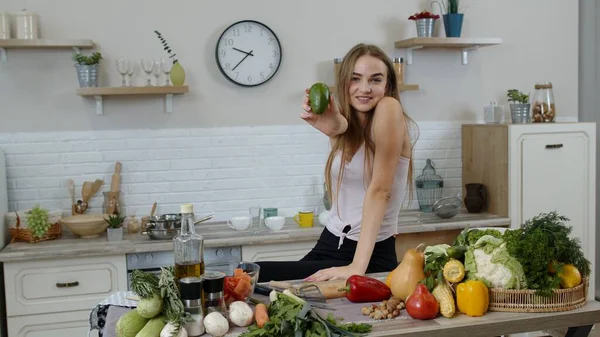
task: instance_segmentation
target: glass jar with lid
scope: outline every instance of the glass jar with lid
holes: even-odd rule
[[[547,81],[542,81],[535,84],[535,91],[532,98],[532,122],[536,123],[553,122],[555,121],[556,113],[555,103],[553,91],[553,86],[551,82]]]

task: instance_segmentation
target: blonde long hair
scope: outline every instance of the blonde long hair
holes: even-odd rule
[[[332,164],[337,153],[341,152],[341,163],[337,182],[336,197],[336,202],[344,172],[344,162],[359,149],[361,145],[365,143],[365,167],[366,177],[365,186],[370,181],[372,168],[371,162],[375,151],[375,145],[370,136],[372,127],[373,111],[366,114],[366,122],[364,128],[361,124],[358,112],[350,104],[349,86],[353,73],[355,64],[361,56],[369,55],[380,59],[385,65],[387,69],[387,80],[385,94],[400,101],[397,76],[391,61],[384,51],[375,45],[361,43],[354,46],[344,57],[337,75],[337,89],[338,107],[341,113],[348,121],[348,126],[345,132],[333,138],[329,155],[325,167],[325,178],[326,190],[329,200],[333,201],[331,175]],[[415,133],[415,140],[411,145],[411,152],[407,183],[409,191],[409,202],[412,201],[413,191],[413,169],[412,150],[418,137]],[[418,128],[415,122],[404,112],[407,129],[409,132],[411,124]]]

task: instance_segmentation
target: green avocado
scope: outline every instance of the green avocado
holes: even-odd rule
[[[316,83],[311,86],[309,93],[309,99],[311,108],[314,113],[318,114],[322,114],[327,108],[329,104],[330,96],[330,92],[329,88],[326,84],[322,83]]]

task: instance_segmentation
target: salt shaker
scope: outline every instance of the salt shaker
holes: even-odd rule
[[[179,280],[181,297],[184,307],[184,311],[190,314],[194,321],[186,322],[185,329],[189,337],[201,336],[205,333],[205,329],[203,321],[204,319],[204,314],[202,302],[202,278],[191,276],[189,277],[185,277]]]

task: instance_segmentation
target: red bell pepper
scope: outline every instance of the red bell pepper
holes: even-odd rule
[[[346,280],[346,287],[341,289],[341,290],[346,292],[346,298],[351,302],[357,303],[370,302],[375,302],[387,300],[392,296],[391,289],[384,283],[376,279],[365,276],[353,275]]]

